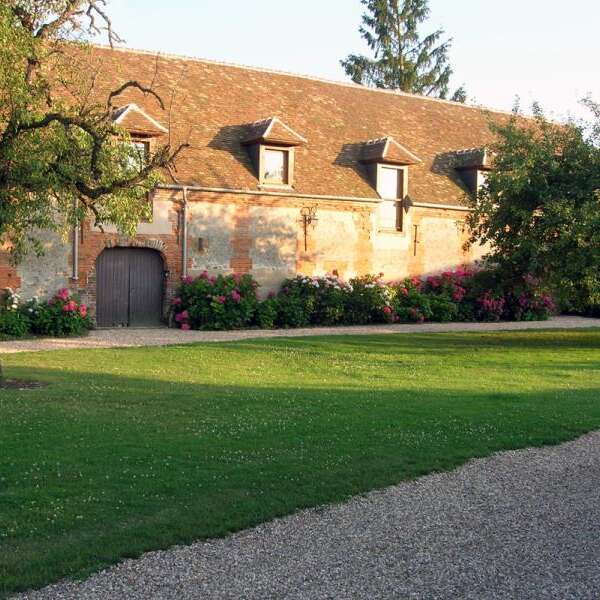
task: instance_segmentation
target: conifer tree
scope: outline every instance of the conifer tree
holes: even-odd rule
[[[437,30],[421,38],[418,26],[426,21],[430,12],[427,0],[360,0],[367,9],[362,18],[360,33],[374,54],[373,59],[363,55],[352,54],[340,62],[347,73],[355,83],[386,89],[394,89],[412,93],[443,98],[447,98],[452,70],[448,62],[448,54],[452,39],[442,40],[444,34],[443,30]],[[452,95],[452,100],[459,102],[466,102],[466,92],[462,86]]]

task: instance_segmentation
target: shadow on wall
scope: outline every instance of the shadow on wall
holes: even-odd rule
[[[283,279],[294,275],[296,271],[298,240],[301,229],[299,208],[274,207],[270,205],[218,204],[191,200],[190,205],[190,221],[188,227],[188,246],[189,274],[194,276],[205,270],[215,274],[225,274],[236,270],[240,271],[249,270],[262,286],[265,293],[276,287]]]

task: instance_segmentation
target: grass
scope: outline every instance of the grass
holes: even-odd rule
[[[66,576],[80,577],[123,558],[137,556],[143,551],[225,534],[302,508],[332,502],[434,471],[450,469],[468,460],[501,450],[557,443],[600,427],[600,330],[472,334],[399,335],[285,339],[156,348],[68,351],[9,355],[3,358],[8,378],[35,378],[51,383],[45,390],[0,390],[0,595],[39,586]]]

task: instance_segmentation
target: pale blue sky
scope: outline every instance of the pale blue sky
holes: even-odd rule
[[[425,28],[443,27],[448,37],[454,37],[451,60],[455,72],[453,86],[464,84],[475,103],[501,109],[510,109],[517,94],[526,106],[537,98],[553,117],[583,114],[577,100],[590,92],[600,102],[600,36],[598,30],[600,7],[598,0],[507,0],[498,3],[481,0],[430,0],[431,20]],[[338,61],[348,53],[366,51],[358,32],[359,23],[363,8],[358,0],[112,0],[109,9],[117,30],[131,47],[271,68],[339,80],[347,79]]]

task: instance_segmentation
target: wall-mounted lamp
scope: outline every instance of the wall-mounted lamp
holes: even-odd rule
[[[308,207],[302,207],[300,212],[303,226],[304,234],[304,243],[305,253],[307,250],[307,246],[308,228],[310,225],[315,223],[318,219],[316,216],[316,207],[312,206]]]
[[[203,253],[207,251],[208,247],[208,242],[206,238],[199,237],[198,240],[198,251],[199,253]]]

